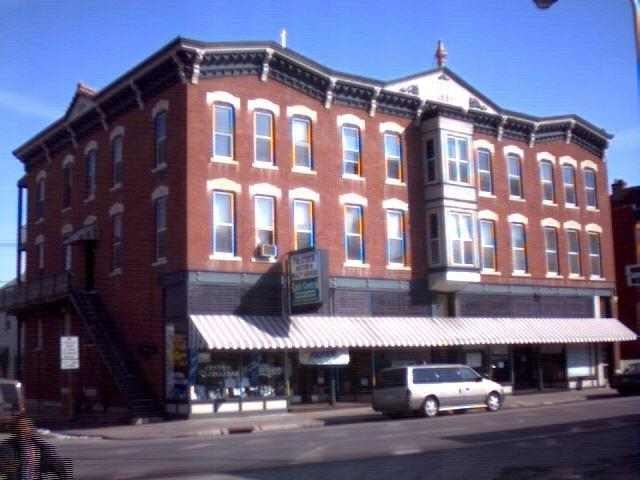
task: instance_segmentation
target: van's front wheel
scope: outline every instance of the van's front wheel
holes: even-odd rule
[[[434,396],[430,396],[425,399],[423,406],[423,410],[424,416],[429,417],[434,417],[438,414],[439,408],[439,402]]]

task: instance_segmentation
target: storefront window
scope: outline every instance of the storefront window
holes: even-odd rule
[[[490,347],[489,364],[489,375],[492,380],[502,384],[507,384],[511,383],[511,359],[508,346],[504,345],[498,345]]]

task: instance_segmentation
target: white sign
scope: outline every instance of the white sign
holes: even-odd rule
[[[350,361],[350,357],[348,349],[329,349],[325,350],[303,350],[299,352],[299,362],[304,365],[329,366],[335,366],[348,365]]]
[[[63,370],[74,370],[79,369],[79,340],[78,336],[64,336],[60,338],[60,368]]]
[[[631,287],[640,287],[640,263],[635,265],[628,265],[625,267],[626,271],[627,281],[627,285]]]

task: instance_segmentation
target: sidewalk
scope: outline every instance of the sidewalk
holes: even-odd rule
[[[143,440],[190,437],[206,437],[233,434],[301,429],[343,424],[368,422],[384,420],[386,417],[372,410],[368,403],[353,407],[302,412],[200,419],[178,420],[140,425],[130,425],[57,431],[56,434],[117,440]],[[578,391],[562,391],[558,392],[510,395],[505,399],[504,409],[527,408],[617,397],[617,392],[609,388],[597,388]]]

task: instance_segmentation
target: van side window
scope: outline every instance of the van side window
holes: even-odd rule
[[[391,370],[383,371],[380,378],[381,382],[381,387],[385,388],[398,387],[402,387],[406,386],[406,369],[393,369]]]
[[[459,371],[459,375],[461,380],[464,381],[474,381],[478,379],[479,377],[474,371],[468,368],[461,368]]]
[[[417,384],[438,383],[439,381],[438,377],[436,373],[435,369],[429,368],[418,368],[413,370],[413,383]]]
[[[457,369],[453,368],[437,368],[436,371],[440,383],[447,382],[455,382],[459,381],[457,374]]]

